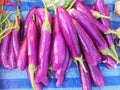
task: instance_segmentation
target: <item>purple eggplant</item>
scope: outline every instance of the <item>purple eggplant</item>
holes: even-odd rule
[[[20,46],[20,49],[17,60],[17,69],[21,71],[25,70],[26,66],[27,68],[28,62],[27,49],[27,38],[25,38],[22,42]]]
[[[9,49],[9,45],[11,37],[11,33],[4,38],[2,40],[0,47],[0,61],[3,67],[7,69],[11,69],[10,65],[9,64],[8,57],[9,53],[8,55]],[[9,30],[5,32],[4,35],[8,33],[9,31]]]
[[[38,56],[38,60],[40,64],[40,68],[39,66],[38,70],[35,75],[35,79],[36,83],[42,82],[43,84],[48,85],[49,83],[48,73],[49,65],[50,52],[51,42],[51,36],[52,32],[51,27],[51,22],[50,24],[47,8],[45,3],[44,1],[45,11],[45,20],[42,26],[40,40],[39,38],[39,43]]]
[[[64,63],[60,69],[56,71],[55,76],[57,79],[60,78],[64,76],[66,71],[67,71],[67,67],[69,63],[70,58],[70,54],[68,48],[66,48],[66,53]]]
[[[96,65],[102,61],[102,59],[101,61],[102,57],[96,48],[93,42],[89,36],[78,22],[74,19],[73,18],[73,22],[76,29],[76,31],[79,37],[80,43],[81,44],[84,55],[87,61],[90,65]]]
[[[38,40],[37,35],[38,31],[36,27],[34,19],[31,19],[28,25],[27,33],[27,37],[25,38],[27,38],[27,42],[28,54],[28,72],[30,76],[30,79],[32,86],[34,90],[37,90],[37,86],[36,88],[34,77],[36,68],[37,68],[37,38]]]
[[[66,55],[66,44],[63,36],[59,27],[59,23],[57,17],[57,15],[55,15],[54,18],[54,28],[53,33],[54,31],[53,35],[53,39],[52,52],[51,61],[52,59],[52,70],[56,71],[60,69],[63,65],[64,61],[65,63]]]
[[[58,87],[62,86],[63,83],[65,78],[64,76],[61,76],[61,78],[57,78],[56,83],[57,88]]]
[[[42,87],[42,83],[35,83],[35,85],[37,89],[34,90],[43,90]],[[28,69],[27,67],[26,72],[27,72],[28,80],[30,80],[30,73],[29,74]],[[30,81],[30,82],[31,82],[32,81]]]
[[[71,16],[72,17],[78,21],[79,23],[80,25],[81,23],[82,28],[83,26],[85,30],[88,34],[93,40],[95,45],[97,46],[99,50],[103,55],[107,55],[111,57],[115,60],[116,60],[117,63],[120,63],[120,61],[117,59],[119,58],[117,58],[111,53],[109,47],[108,49],[108,44],[107,43],[103,37],[102,35],[94,24],[91,20],[91,19],[87,17],[84,13],[81,12],[76,10],[76,8],[75,10],[74,8],[69,11],[69,12]]]
[[[103,87],[104,85],[104,79],[99,67],[97,66],[92,66],[88,64],[91,76],[93,81],[95,85],[99,87]]]
[[[106,4],[105,6],[104,0],[96,0],[95,5],[95,9],[99,11],[101,14],[105,15],[109,15],[110,13],[109,8]],[[118,58],[118,57],[114,44],[114,40],[112,34],[107,34],[109,35],[105,35],[107,41],[109,45],[109,46],[114,53],[117,58]],[[100,20],[102,23],[104,25],[108,28],[110,29],[110,21],[108,19],[102,18]]]
[[[81,81],[82,85],[82,90],[92,90],[91,79],[89,72],[85,73],[82,67],[81,67],[79,62],[77,63],[78,65],[78,67]],[[84,64],[87,70],[89,71],[87,66],[85,62],[84,63]]]
[[[27,33],[28,24],[32,18],[33,16],[33,14],[34,16],[37,9],[36,7],[35,7],[31,9],[26,17],[25,21],[24,30],[23,38],[25,38]]]
[[[104,59],[103,61],[102,61],[108,69],[110,69],[117,68],[117,64],[111,57],[107,56],[104,57],[103,55]]]
[[[76,31],[75,32],[75,28],[73,24],[72,19],[66,10],[61,6],[60,5],[57,9],[57,17],[59,22],[59,26],[61,30],[66,42],[73,57],[75,61],[79,61],[81,64],[84,70],[87,72],[84,66],[82,59],[82,55],[80,49],[81,51],[79,44],[79,42]]]
[[[36,16],[39,16],[37,17],[41,18],[42,24],[45,20],[45,12],[43,8],[39,8],[36,10],[36,14],[35,12]],[[51,24],[52,24],[52,19],[50,13],[48,13],[48,18]]]
[[[11,68],[12,69],[16,69],[17,68],[17,64],[14,50],[13,44],[12,40],[13,42],[13,36],[11,34],[11,38],[9,43],[10,43],[9,47],[8,56],[8,61]]]
[[[91,9],[87,7],[84,3],[77,1],[74,6],[75,8],[76,9],[83,13],[91,19],[91,20],[97,27],[102,33],[109,34],[109,33],[118,34],[118,33],[112,30],[101,23],[97,20],[95,20],[97,19],[93,17],[91,13]]]
[[[16,30],[15,28],[12,32],[12,39],[13,47],[15,55],[15,59],[17,60],[19,52],[20,46],[20,35],[19,31],[20,33],[20,28],[16,28]],[[21,21],[21,16],[17,16],[15,21],[15,25],[18,25],[20,27],[21,25],[22,19]]]

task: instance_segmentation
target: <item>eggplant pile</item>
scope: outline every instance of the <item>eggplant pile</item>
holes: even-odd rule
[[[54,12],[54,17],[48,12],[47,8],[49,8],[44,0],[43,1],[44,5],[44,9],[35,7],[30,10],[25,20],[24,25],[24,30],[20,32],[21,26],[22,18],[20,14],[15,18],[14,24],[11,24],[9,20],[6,20],[8,27],[12,25],[14,28],[7,28],[4,33],[1,41],[0,48],[0,63],[4,68],[12,70],[17,69],[21,71],[26,70],[29,80],[34,90],[42,90],[42,84],[48,85],[50,81],[50,73],[53,72],[56,79],[56,87],[62,86],[64,81],[66,72],[68,71],[73,61],[77,67],[79,72],[83,90],[92,90],[92,82],[98,87],[104,87],[104,78],[102,74],[98,65],[102,62],[108,69],[117,68],[117,66],[120,62],[115,48],[113,35],[119,35],[116,31],[111,30],[110,25],[109,15],[110,13],[109,8],[104,2],[104,0],[97,0],[91,8],[85,4],[80,0],[76,0],[66,9],[65,7],[58,5],[54,5],[54,3],[50,4]],[[19,39],[22,35],[22,41]]]

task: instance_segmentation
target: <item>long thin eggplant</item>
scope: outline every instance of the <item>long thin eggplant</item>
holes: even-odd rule
[[[12,38],[13,47],[15,55],[16,61],[18,58],[18,57],[20,46],[20,29],[21,28],[17,28],[12,31],[12,35],[13,39]],[[22,19],[21,21],[21,16],[17,16],[15,22],[15,24],[19,26],[20,27],[21,25]]]
[[[91,80],[90,73],[88,71],[87,73],[85,72],[84,71],[82,67],[81,67],[79,62],[76,64],[78,64],[78,68],[79,72],[82,85],[82,90],[92,90]],[[87,66],[85,61],[84,64],[87,70],[89,71]]]
[[[28,24],[32,18],[33,16],[33,14],[34,16],[37,9],[36,7],[35,7],[31,9],[26,17],[25,22],[24,29],[23,38],[25,38],[27,33]]]
[[[99,67],[100,66],[92,66],[88,64],[91,76],[93,81],[95,85],[99,87],[103,87],[104,85],[104,79]]]
[[[27,38],[25,38],[22,42],[20,46],[20,49],[17,60],[17,69],[21,71],[25,70],[28,64],[28,60],[27,49],[28,51],[27,46]]]
[[[87,61],[90,65],[96,65],[102,61],[102,57],[96,48],[93,42],[89,36],[78,22],[74,19],[73,18],[73,22],[77,33],[79,37],[80,43],[82,47],[83,53],[84,54]]]
[[[40,66],[37,72],[36,71],[35,79],[36,83],[41,82],[46,85],[50,84],[49,83],[48,73],[49,65],[50,52],[51,40],[51,35],[52,31],[51,28],[51,24],[48,17],[48,13],[47,8],[45,3],[44,1],[45,11],[45,20],[42,26],[40,40],[39,38],[39,43],[38,58],[39,63],[40,61]]]
[[[11,33],[11,38],[9,44],[8,59],[9,64],[11,68],[12,69],[16,69],[17,68],[17,64],[14,50],[13,44],[12,40],[13,42],[13,37]]]
[[[91,9],[89,8],[82,2],[77,1],[74,6],[75,8],[76,9],[83,13],[90,18],[93,23],[94,21],[94,23],[101,32],[105,34],[113,33],[114,34],[118,34],[118,33],[112,30],[101,23],[97,20],[95,19],[97,18],[93,17],[93,15],[91,13]],[[103,15],[104,15],[104,14],[103,13]]]
[[[104,0],[96,0],[95,5],[95,9],[99,11],[101,14],[106,15],[110,15],[109,7],[106,5],[105,6]],[[118,58],[118,57],[114,44],[114,40],[112,34],[107,34],[109,35],[105,35],[107,41],[111,49],[114,53],[117,58]],[[106,26],[106,27],[110,29],[110,23],[108,19],[101,18],[100,21],[101,19],[102,24]]]
[[[52,54],[51,58],[52,62],[52,70],[56,71],[60,69],[63,65],[65,61],[66,57],[66,44],[63,36],[59,27],[59,23],[57,17],[57,15],[55,15],[54,18],[54,28],[53,33],[54,31],[53,35],[53,39],[52,50]]]
[[[70,56],[70,54],[68,48],[66,46],[66,53],[64,63],[62,67],[58,70],[56,71],[55,76],[57,79],[63,77],[64,76],[67,69],[67,65],[69,64]]]
[[[28,72],[30,76],[30,80],[33,88],[35,90],[37,90],[37,86],[36,88],[34,77],[37,66],[37,41],[38,37],[37,39],[38,31],[36,27],[34,19],[31,19],[28,25],[27,34],[27,41],[28,55]]]
[[[7,69],[11,69],[11,68],[8,61],[8,57],[9,53],[8,55],[9,49],[9,44],[8,46],[9,42],[10,44],[11,34],[8,35],[4,38],[3,39],[0,46],[0,61],[3,67]],[[9,31],[10,30],[6,31],[4,35],[8,33]]]
[[[61,30],[66,42],[73,57],[75,61],[79,61],[80,62],[82,66],[85,71],[86,72],[87,72],[85,68],[83,63],[81,51],[79,50],[81,50],[79,44],[79,42],[76,31],[75,32],[75,28],[73,24],[72,19],[66,10],[61,6],[60,5],[57,9],[57,17],[59,22],[59,26]]]
[[[79,23],[79,25],[80,23],[83,28],[84,26],[84,28],[88,34],[93,40],[95,44],[98,48],[100,52],[104,55],[107,55],[111,57],[118,63],[120,63],[120,61],[117,59],[119,58],[117,58],[111,53],[109,47],[108,49],[108,44],[107,43],[100,32],[91,20],[91,19],[86,16],[86,15],[81,12],[76,10],[76,8],[75,10],[74,8],[69,11],[69,12],[71,16],[72,17],[78,21]]]

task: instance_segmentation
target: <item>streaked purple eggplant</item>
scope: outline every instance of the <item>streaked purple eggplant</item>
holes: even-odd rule
[[[82,67],[81,67],[79,62],[76,64],[78,64],[78,68],[79,72],[82,85],[82,90],[92,90],[91,80],[90,73],[88,71],[87,73],[85,72],[84,71]],[[84,63],[84,64],[87,70],[89,71],[87,66],[85,62]]]
[[[99,67],[100,66],[92,66],[88,64],[91,76],[93,81],[95,85],[99,87],[103,87],[104,85],[104,79],[101,71]]]
[[[67,67],[69,63],[70,58],[70,54],[68,48],[66,46],[66,53],[64,63],[59,70],[56,71],[55,76],[57,79],[63,77],[65,74],[67,70]]]
[[[109,7],[106,5],[105,6],[104,0],[96,0],[95,5],[94,5],[96,10],[98,10],[101,14],[106,15],[110,15]],[[109,35],[105,35],[107,41],[109,46],[114,53],[117,59],[118,57],[114,44],[114,40],[112,34],[107,34]],[[110,29],[110,21],[107,19],[101,18],[100,20],[102,24],[106,26],[106,27]]]
[[[77,1],[74,6],[75,8],[76,9],[83,13],[90,18],[93,23],[94,21],[94,23],[101,32],[105,34],[113,33],[114,34],[118,34],[118,33],[112,30],[101,23],[97,20],[96,19],[96,18],[92,16],[91,11],[91,9],[89,8],[82,2]],[[104,14],[103,13],[103,15],[104,15]]]
[[[13,30],[12,33],[12,39],[13,47],[15,55],[15,58],[17,61],[19,52],[20,46],[20,28],[17,28]],[[14,19],[16,19],[14,23],[16,24],[14,25],[18,25],[20,27],[21,26],[21,22],[22,22],[21,16],[18,16]]]
[[[32,18],[33,14],[34,16],[37,9],[36,7],[35,7],[31,9],[26,17],[25,21],[24,28],[23,38],[25,38],[27,33],[28,24]]]
[[[97,46],[99,50],[102,54],[103,55],[107,55],[111,57],[118,63],[120,63],[120,60],[119,62],[118,58],[115,57],[114,54],[111,53],[109,47],[108,49],[108,44],[107,43],[100,32],[91,20],[91,19],[81,12],[73,8],[73,10],[72,8],[69,12],[71,16],[72,17],[78,21],[79,23],[79,25],[80,23],[83,28],[84,26],[84,28],[88,34],[93,40],[95,45]]]
[[[8,57],[9,53],[8,55],[9,49],[9,45],[11,37],[11,33],[4,38],[2,40],[0,47],[0,61],[3,67],[7,69],[11,69],[8,59]],[[9,30],[5,32],[4,35],[5,35],[11,30]]]
[[[51,42],[51,36],[52,32],[51,27],[51,22],[50,24],[47,8],[45,3],[44,1],[45,11],[45,20],[42,26],[40,39],[39,40],[39,44],[38,57],[38,61],[40,64],[40,68],[39,66],[38,70],[35,75],[35,79],[36,83],[39,83],[40,82],[46,85],[50,84],[49,83],[48,73],[49,65],[50,52]]]
[[[25,70],[28,64],[28,60],[27,49],[28,51],[27,46],[27,38],[25,38],[22,42],[20,46],[20,49],[17,60],[17,69],[21,71]]]
[[[103,55],[104,60],[102,61],[108,69],[110,69],[117,68],[117,64],[111,57],[107,56],[104,57]]]
[[[37,34],[38,36],[38,31],[36,27],[34,19],[32,19],[31,19],[28,25],[27,33],[27,37],[25,38],[27,38],[27,42],[28,54],[28,72],[30,76],[30,78],[31,84],[34,90],[37,90],[37,86],[36,88],[34,77],[37,66],[37,48],[38,50],[37,45],[37,41],[38,37]],[[32,17],[34,18],[34,16]]]
[[[16,69],[17,67],[17,63],[14,50],[13,41],[13,37],[11,33],[11,38],[9,44],[8,59],[9,64],[11,68],[12,69]]]
[[[79,37],[80,43],[82,47],[83,53],[87,61],[90,65],[96,65],[102,61],[102,59],[101,61],[102,57],[96,48],[91,38],[90,37],[85,31],[79,23],[74,19],[73,18],[73,22],[77,33]]]
[[[53,37],[52,50],[52,54],[51,58],[52,62],[52,70],[56,71],[60,69],[63,65],[65,61],[66,57],[66,44],[63,36],[59,27],[59,21],[58,23],[57,15],[55,15],[54,18],[54,24]]]
[[[66,42],[73,57],[75,61],[79,61],[81,64],[84,70],[86,71],[86,70],[83,63],[82,59],[82,55],[80,49],[81,51],[79,44],[79,42],[76,31],[75,32],[75,28],[73,24],[72,19],[66,10],[61,6],[60,5],[57,9],[57,17],[59,22],[59,26],[61,30]]]

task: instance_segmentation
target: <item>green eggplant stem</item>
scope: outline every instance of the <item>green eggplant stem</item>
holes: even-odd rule
[[[117,64],[120,63],[119,59],[117,58],[115,58],[117,57],[110,52],[110,51],[111,50],[107,48],[107,49],[99,51],[104,55],[107,55],[113,58],[117,63]]]
[[[118,57],[118,55],[116,51],[115,45],[114,44],[110,46],[110,48],[113,52],[115,55],[117,59]]]
[[[108,31],[103,34],[109,34],[120,35],[119,33],[113,30],[109,29]]]
[[[98,19],[101,18],[111,19],[110,18],[110,16],[108,16],[100,14],[101,13],[97,11],[96,10],[93,14],[94,17]]]
[[[42,0],[44,4],[45,14],[45,20],[42,27],[42,30],[48,30],[51,34],[51,27],[48,16],[47,6],[44,0]]]
[[[18,11],[14,11],[10,13],[0,22],[0,26],[2,24],[7,20],[8,20],[9,17],[13,14],[17,12]]]
[[[34,90],[37,90],[37,88],[35,84],[34,77],[35,70],[36,70],[34,65],[33,64],[29,64],[28,69],[28,70],[30,77],[31,84]]]
[[[68,12],[71,8],[72,8],[76,1],[77,0],[73,0],[73,1],[67,9]]]
[[[75,61],[74,61],[77,66],[77,62],[79,62],[81,65],[84,71],[85,72],[87,73],[87,71],[86,69],[83,62],[83,59],[82,56],[80,58],[76,58],[74,57],[74,59]],[[76,62],[76,61],[78,61]]]

